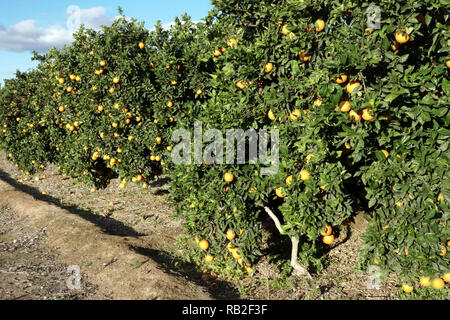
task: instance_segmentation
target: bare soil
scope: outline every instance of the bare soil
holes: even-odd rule
[[[171,209],[167,201],[168,186],[166,180],[155,181],[147,191],[131,184],[124,190],[118,188],[120,181],[113,181],[107,189],[94,192],[58,174],[58,170],[53,166],[33,177],[29,177],[17,170],[11,162],[7,161],[4,153],[0,151],[0,208],[0,245],[0,299],[175,299],[179,300],[196,299],[281,299],[286,300],[309,299],[395,299],[396,279],[391,278],[384,282],[379,290],[367,289],[368,275],[357,273],[354,269],[361,243],[360,236],[368,225],[361,215],[338,238],[327,254],[331,260],[330,266],[310,280],[281,277],[269,256],[256,265],[256,275],[233,283],[213,276],[207,280],[197,268],[183,260],[183,255],[176,242],[182,231],[181,223],[171,218]],[[68,265],[80,265],[82,276],[82,288],[78,290],[69,290],[66,285]]]

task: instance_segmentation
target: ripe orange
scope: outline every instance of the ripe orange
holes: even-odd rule
[[[213,54],[215,57],[219,57],[222,53],[221,50],[217,49],[215,50],[214,50]]]
[[[264,70],[266,73],[270,73],[273,69],[273,63],[269,62],[264,66]]]
[[[341,112],[349,112],[351,109],[351,105],[349,101],[343,101],[339,104],[339,108]]]
[[[443,280],[448,283],[450,282],[450,272],[448,272],[443,276]]]
[[[323,31],[325,27],[325,21],[324,21],[321,19],[317,19],[315,23],[315,31],[318,32]]]
[[[210,255],[205,255],[205,260],[207,263],[211,263],[214,259],[214,256]]]
[[[201,240],[198,244],[200,248],[200,249],[205,250],[207,250],[209,247],[209,242],[206,240]]]
[[[73,89],[70,85],[67,89],[67,93],[68,91],[69,93],[73,91]]]
[[[310,56],[302,53],[299,54],[300,59],[302,62],[306,62],[310,60]]]
[[[268,114],[268,118],[273,121],[276,120],[276,117],[271,109],[270,111],[269,109]]]
[[[64,106],[60,106],[58,110],[61,112],[64,112],[65,111],[65,107]]]
[[[396,41],[400,44],[403,44],[409,41],[410,39],[410,35],[403,31],[397,31],[395,35],[395,37]]]
[[[323,101],[319,98],[317,99],[315,99],[313,103],[314,106],[318,107],[322,105]]]
[[[330,236],[332,234],[332,230],[333,231],[331,226],[329,225],[327,225],[324,230],[325,231],[320,231],[320,235],[324,237],[326,236]]]
[[[297,121],[298,117],[301,115],[301,111],[298,109],[293,109],[295,110],[290,113],[290,117],[292,121]],[[275,120],[275,116],[273,116],[274,119],[272,120]]]
[[[323,237],[322,241],[324,241],[322,242],[328,245],[330,245],[334,242],[335,238],[334,235],[329,235],[324,237]]]
[[[78,83],[79,82],[81,81],[81,77],[77,75],[75,79]]]
[[[346,87],[346,92],[347,90],[348,94],[352,94],[352,93],[356,88],[360,86],[360,83],[357,81],[352,81],[348,83]]]
[[[234,175],[232,173],[228,172],[224,174],[224,181],[229,183],[233,182],[234,178]]]
[[[60,83],[58,84],[62,84],[61,85],[65,83],[65,79],[63,78],[59,78],[58,82]]]
[[[283,26],[281,32],[285,35],[287,35],[290,31],[288,30],[288,26],[287,24]]]
[[[76,75],[72,74],[68,77],[72,80],[75,80],[76,79]]]
[[[399,48],[399,43],[395,42],[396,43],[392,43],[391,46],[391,47],[393,51],[397,51]]]
[[[116,84],[118,84],[120,82],[120,78],[118,77],[114,77],[113,79],[113,83]]]
[[[390,156],[388,151],[383,149],[383,150],[380,151],[384,154],[384,155],[386,158],[390,158],[388,157]]]
[[[275,192],[278,197],[280,198],[284,198],[288,195],[284,193],[283,188],[284,187],[279,187],[277,188],[276,188]]]
[[[442,248],[440,252],[439,253],[440,256],[444,257],[446,255],[447,251],[446,247],[445,246],[441,246]]]
[[[341,84],[345,83],[348,79],[348,75],[344,74],[343,74],[338,77],[334,78],[334,80],[337,84]]]
[[[160,144],[162,142],[162,138],[161,137],[157,137],[155,140],[157,144]]]
[[[143,42],[140,42],[138,46],[139,46],[140,49],[144,49],[145,45]]]
[[[363,119],[367,121],[370,121],[374,119],[374,117],[371,113],[371,109],[363,109],[362,116]]]
[[[100,66],[105,67],[106,65],[106,61],[102,60],[101,62],[100,60]]]
[[[101,112],[104,110],[104,106],[103,105],[99,105],[97,108],[98,111]]]
[[[235,238],[235,234],[233,230],[229,229],[226,233],[226,238],[231,241],[232,240]]]
[[[444,280],[440,278],[437,278],[433,279],[432,283],[432,287],[435,289],[440,290],[444,288],[445,284]]]
[[[450,59],[446,61],[446,64],[447,68],[450,68]]]
[[[115,92],[115,89],[111,87],[109,90],[109,94],[110,92],[111,94]]]
[[[304,181],[311,179],[310,178],[310,172],[307,170],[301,170],[299,176],[300,174],[300,179]]]
[[[200,89],[198,90],[197,90],[196,94],[199,95],[200,95],[204,92]]]
[[[285,182],[288,187],[291,186],[293,180],[293,176],[291,175],[287,177],[285,181]]]
[[[168,101],[167,103],[167,107],[170,108],[174,107],[173,106],[173,102],[172,101]]]
[[[406,283],[402,283],[402,288],[405,293],[410,293],[414,290],[414,286],[405,284]]]
[[[356,112],[354,110],[350,110],[349,114],[350,118],[352,118],[355,122],[359,122],[361,120],[361,116]]]
[[[238,45],[238,41],[236,40],[237,39],[231,38],[227,41],[227,45],[230,47],[236,46]]]
[[[429,287],[431,284],[430,277],[428,276],[421,276],[419,281],[421,285],[421,286],[425,287]]]

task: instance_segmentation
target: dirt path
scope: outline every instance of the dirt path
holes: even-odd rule
[[[149,236],[138,236],[134,230],[129,230],[123,225],[122,232],[128,232],[128,236],[109,234],[93,223],[88,221],[89,217],[83,217],[45,201],[38,200],[26,193],[18,190],[13,186],[14,182],[6,180],[0,181],[0,206],[12,209],[25,228],[29,230],[45,230],[46,236],[46,244],[58,254],[57,260],[66,265],[73,265],[80,266],[81,271],[87,275],[89,282],[101,289],[98,295],[115,299],[212,299],[211,295],[202,287],[181,276],[174,274],[170,274],[162,269],[161,264],[152,259],[152,255],[157,256],[158,252],[150,245],[162,240],[160,236],[153,238]],[[5,280],[1,278],[0,287],[3,287],[3,294],[8,295],[5,291]],[[2,238],[2,243],[8,245],[7,232]],[[16,266],[22,265],[18,262]]]

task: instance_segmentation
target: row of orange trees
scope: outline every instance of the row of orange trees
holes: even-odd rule
[[[265,252],[264,226],[268,223],[291,240],[291,266],[296,272],[306,275],[323,267],[324,248],[332,244],[343,223],[363,209],[370,219],[358,265],[362,272],[375,263],[386,274],[394,271],[410,286],[422,276],[432,279],[448,276],[449,164],[448,158],[449,118],[449,44],[447,6],[439,0],[377,2],[381,13],[380,29],[367,28],[367,10],[372,3],[365,1],[214,1],[213,9],[202,23],[193,23],[186,15],[166,31],[159,24],[150,32],[134,20],[122,18],[100,31],[79,29],[71,46],[34,56],[41,62],[36,69],[6,81],[0,92],[0,143],[20,169],[31,174],[51,163],[57,164],[65,174],[97,187],[106,187],[112,178],[120,177],[122,189],[134,182],[145,188],[155,175],[166,174],[171,178],[171,199],[176,216],[183,219],[189,258],[215,271],[253,274],[253,265]],[[262,175],[265,164],[218,164],[211,161],[188,165],[173,163],[171,154],[179,149],[171,134],[182,128],[194,135],[194,121],[201,121],[203,130],[216,129],[225,137],[228,129],[279,131],[279,162],[276,174]],[[187,145],[193,148],[197,145],[192,139]],[[204,148],[212,141],[203,141]]]

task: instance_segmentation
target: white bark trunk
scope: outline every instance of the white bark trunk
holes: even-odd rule
[[[311,275],[309,273],[306,268],[302,267],[298,262],[298,246],[299,242],[298,238],[293,236],[294,237],[291,237],[292,246],[291,257],[291,265],[294,269],[293,273],[294,275],[305,276],[310,279],[311,279]],[[271,218],[274,221],[275,225],[280,233],[280,234],[284,235],[286,234],[285,232],[282,228],[279,220],[269,207],[265,207],[264,208],[266,212]]]

